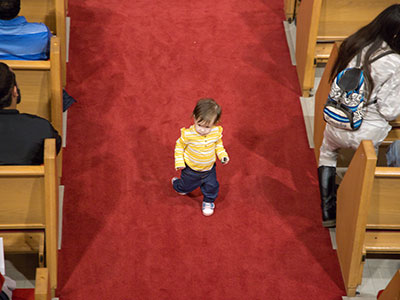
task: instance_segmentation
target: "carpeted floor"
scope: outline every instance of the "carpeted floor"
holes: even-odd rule
[[[265,299],[341,299],[344,289],[335,251],[331,249],[329,232],[321,226],[316,168],[313,151],[309,149],[299,100],[300,91],[295,69],[291,64],[282,22],[284,17],[282,0],[225,0],[215,1],[173,0],[139,1],[68,0],[71,25],[70,61],[68,65],[68,92],[80,101],[70,108],[68,115],[68,141],[64,157],[63,181],[65,188],[62,249],[60,253],[58,294],[61,300],[142,299],[204,300]],[[227,166],[217,165],[217,172],[221,187],[214,216],[205,218],[201,213],[201,195],[198,190],[188,196],[179,196],[172,189],[170,179],[178,174],[174,171],[173,150],[181,128],[191,126],[191,113],[196,102],[201,97],[213,97],[223,108],[221,124],[224,128],[224,143],[232,161]]]

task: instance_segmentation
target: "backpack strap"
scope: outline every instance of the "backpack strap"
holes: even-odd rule
[[[370,64],[387,55],[395,53],[395,51],[391,50],[383,52],[375,57],[371,60],[369,62]]]
[[[387,55],[391,54],[396,53],[396,52],[392,50],[388,50],[388,51],[383,52],[378,55],[368,62],[371,64],[381,58]],[[366,101],[365,106],[369,106],[369,105],[377,103],[377,98],[373,99],[375,100]]]
[[[359,52],[356,57],[356,67],[359,68],[360,68],[361,64],[361,52]]]

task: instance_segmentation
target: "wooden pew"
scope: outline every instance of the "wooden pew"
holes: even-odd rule
[[[323,112],[324,104],[326,103],[330,89],[330,85],[329,78],[334,62],[338,54],[338,49],[341,43],[335,43],[332,48],[331,53],[315,95],[314,120],[314,133],[313,137],[314,141],[314,151],[317,163],[318,163],[319,159],[319,150],[322,144],[323,136],[326,123],[323,118]],[[392,125],[392,129],[383,143],[383,146],[386,146],[396,139],[400,139],[400,116],[398,119],[390,123]],[[348,166],[348,163],[351,158],[347,152],[339,156],[338,162],[338,166]]]
[[[284,5],[285,19],[290,22],[291,22],[294,20],[295,16],[294,17],[295,6],[296,4],[296,10],[297,12],[300,2],[299,0],[284,0]]]
[[[33,291],[30,289],[18,289],[14,290],[13,294],[13,298],[24,299],[49,300],[51,299],[50,284],[48,270],[47,268],[40,267],[36,268],[35,281],[35,287]],[[0,247],[0,254],[3,259],[4,257],[4,247]],[[4,269],[4,261],[0,260],[2,264],[2,269]],[[2,236],[1,232],[0,236]]]
[[[50,59],[46,61],[1,60],[0,61],[5,63],[11,67],[15,73],[17,82],[21,91],[22,98],[21,102],[18,106],[18,110],[22,113],[27,113],[37,115],[50,121],[54,128],[55,128],[61,136],[63,123],[62,119],[63,113],[61,67],[60,38],[52,36],[51,43]],[[58,154],[59,172],[59,177],[61,177],[62,167],[62,151]]]
[[[25,16],[29,22],[38,22],[46,24],[54,35],[60,38],[61,63],[62,77],[63,88],[66,84],[66,18],[67,4],[66,0],[21,0],[21,7],[20,16]]]
[[[36,300],[51,300],[51,293],[49,283],[49,276],[47,268],[36,268],[35,281],[35,288],[18,288],[14,290],[12,294],[13,294],[12,299]]]
[[[390,5],[398,3],[398,0],[357,0],[353,1],[345,0],[302,0],[297,14],[296,43],[296,67],[303,97],[308,97],[310,94],[310,90],[314,88],[315,72],[316,64],[320,62],[325,63],[328,59],[334,41],[341,41],[354,32],[371,21],[383,10]]]
[[[20,231],[18,230],[11,230],[9,231],[0,231],[0,237],[2,237],[4,242],[4,252],[11,254],[16,254],[37,253],[38,257],[38,265],[43,268],[44,262],[45,253],[44,249],[45,245],[45,241],[43,231],[39,230]]]
[[[393,277],[384,291],[379,295],[378,299],[381,300],[396,300],[400,299],[400,270],[398,270]]]
[[[51,294],[50,285],[49,270],[46,268],[37,268],[36,270],[35,285],[35,300],[50,300],[52,296]]]
[[[348,296],[355,296],[357,286],[361,283],[364,263],[367,253],[391,254],[400,252],[400,168],[376,167],[377,157],[371,140],[365,140],[360,144],[339,187],[337,195],[337,212],[336,231],[337,253],[346,290]]]
[[[34,230],[39,234],[44,242],[45,258],[45,264],[49,271],[51,292],[53,297],[57,286],[57,258],[58,214],[58,184],[55,139],[45,139],[44,164],[39,166],[0,166],[0,191],[2,202],[0,209],[0,233],[4,239],[5,251],[7,251],[7,246],[11,244],[29,244],[27,237]],[[27,235],[20,235],[21,232],[29,234]],[[30,245],[35,245],[32,241]]]

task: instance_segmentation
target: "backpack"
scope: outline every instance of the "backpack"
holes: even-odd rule
[[[359,53],[356,58],[356,67],[348,68],[340,72],[333,80],[328,98],[323,111],[324,120],[329,124],[335,127],[347,130],[354,131],[358,130],[362,123],[364,112],[364,107],[377,102],[375,101],[369,102],[365,100],[365,81],[363,69],[361,65],[361,53]],[[393,51],[386,51],[375,57],[370,63],[374,62],[384,56],[395,52]]]

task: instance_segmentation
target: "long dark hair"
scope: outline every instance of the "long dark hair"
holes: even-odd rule
[[[331,71],[330,80],[332,82],[338,73],[345,69],[349,63],[364,47],[369,46],[362,63],[367,86],[367,97],[369,98],[374,87],[374,83],[370,73],[371,70],[369,61],[371,56],[382,46],[382,41],[386,42],[393,51],[400,54],[400,4],[395,4],[388,7],[384,10],[371,22],[344,40],[339,49],[338,56]]]

